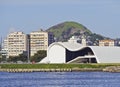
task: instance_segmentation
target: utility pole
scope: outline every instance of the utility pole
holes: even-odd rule
[[[2,37],[1,35],[0,46],[0,52],[2,49]]]
[[[27,35],[27,62],[30,63],[30,35]]]

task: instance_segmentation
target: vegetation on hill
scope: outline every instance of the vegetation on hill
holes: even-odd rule
[[[51,27],[45,31],[52,32],[53,32],[54,35],[56,39],[56,41],[67,41],[70,37],[74,35],[77,36],[81,37],[83,34],[86,38],[87,39],[92,42],[96,42],[94,41],[99,40],[106,38],[104,37],[101,35],[100,35],[93,33],[83,25],[76,22],[64,22],[62,23],[61,23]]]
[[[47,31],[52,32],[53,32],[58,42],[59,41],[64,41],[71,37],[73,35],[78,32],[80,33],[85,32],[91,33],[91,31],[89,31],[86,27],[81,24],[74,22],[63,22],[65,23],[61,23],[54,26],[48,29]]]

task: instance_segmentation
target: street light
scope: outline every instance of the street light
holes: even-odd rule
[[[27,62],[30,63],[30,37],[31,36],[27,35]]]

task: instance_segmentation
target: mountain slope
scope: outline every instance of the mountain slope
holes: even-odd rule
[[[99,40],[104,38],[106,37],[104,37],[101,35],[100,35],[93,33],[83,25],[76,22],[71,22],[67,21],[69,22],[64,22],[51,27],[48,29],[47,28],[47,32],[53,32],[54,36],[55,34],[56,41],[67,41],[70,37],[74,35],[77,36],[81,37],[83,34],[85,35],[86,39],[89,39],[94,42],[96,38],[97,39]]]
[[[78,32],[80,33],[85,32],[91,33],[91,31],[89,30],[84,26],[83,25],[76,22],[66,22],[58,24],[54,26],[53,26],[46,31],[53,32],[58,41],[61,41],[59,40],[64,41],[66,39],[67,39],[71,36]]]

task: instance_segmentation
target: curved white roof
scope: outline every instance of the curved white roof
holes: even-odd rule
[[[114,46],[115,47],[111,47],[105,46],[106,47],[98,46],[89,46],[92,50],[98,61],[98,63],[120,63],[120,47]]]
[[[77,43],[62,42],[56,42],[52,44],[51,44],[48,49],[49,51],[51,47],[55,45],[58,45],[63,47],[69,50],[70,51],[78,51],[82,50],[86,48],[89,48],[93,51],[94,55],[95,56],[98,63],[120,63],[120,47],[114,46],[115,47],[101,46],[82,46],[81,44]]]
[[[64,42],[54,42],[54,43],[50,45],[48,49],[52,48],[51,47],[55,45],[59,45],[71,51],[76,51],[82,48],[83,46],[81,44],[77,43]]]

